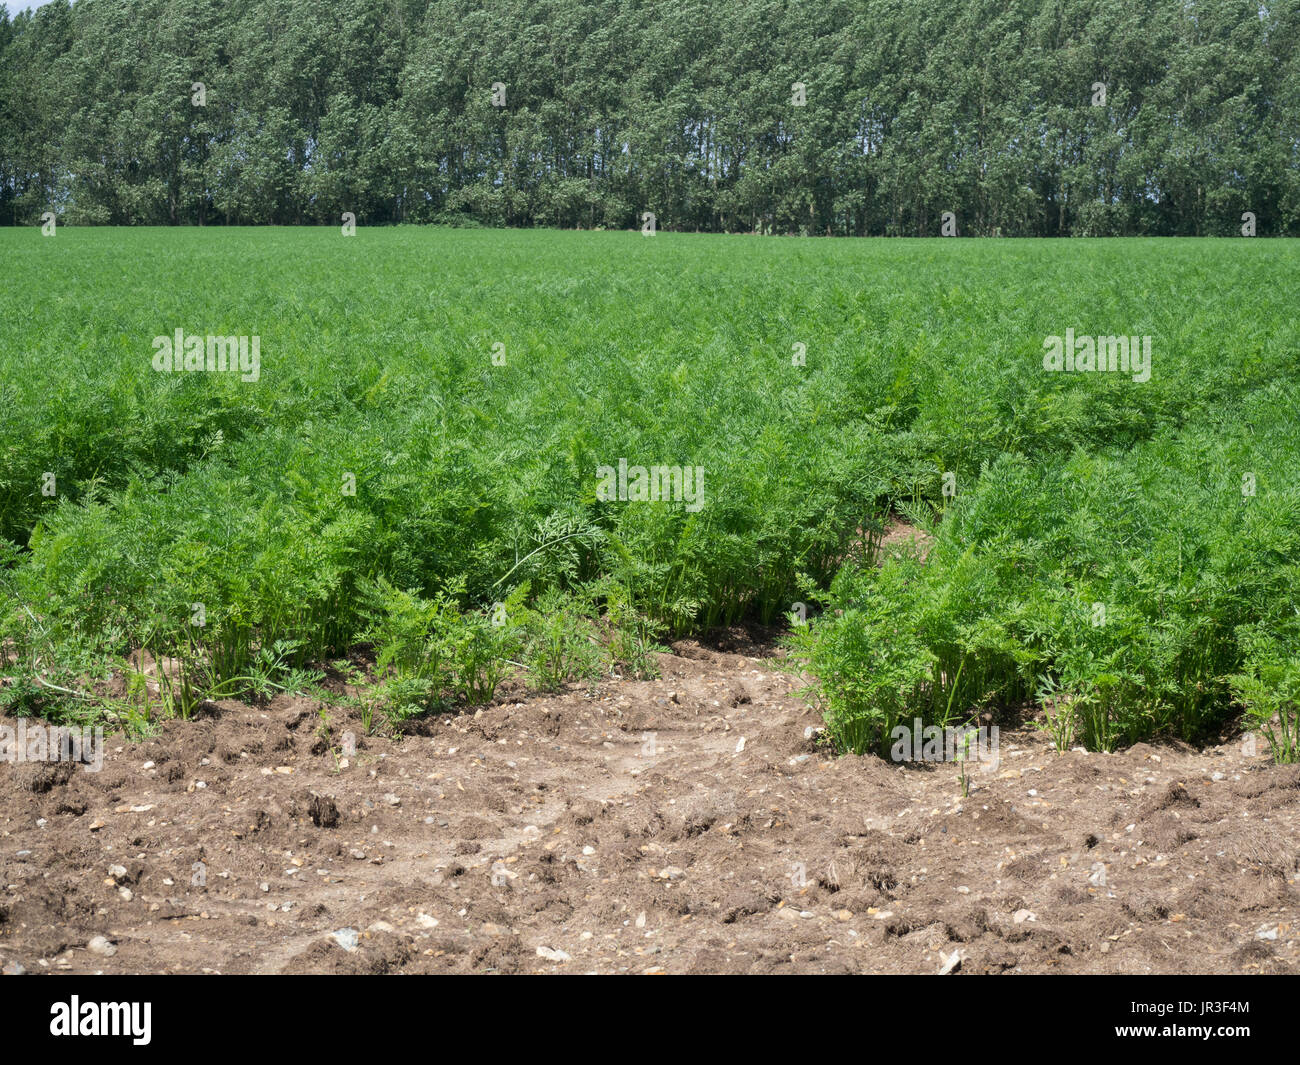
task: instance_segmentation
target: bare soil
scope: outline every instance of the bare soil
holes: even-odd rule
[[[1056,753],[1036,729],[1003,730],[997,771],[976,770],[965,800],[952,764],[896,766],[873,757],[836,757],[817,742],[818,715],[795,695],[801,680],[777,671],[772,646],[735,631],[706,647],[688,640],[661,657],[661,680],[614,680],[549,696],[509,688],[480,712],[434,719],[402,737],[369,735],[335,709],[323,723],[317,701],[285,697],[264,708],[225,701],[192,722],[170,721],[149,741],[110,738],[102,772],[55,764],[0,765],[0,967],[36,972],[938,973],[1293,973],[1300,963],[1300,767],[1274,767],[1263,743],[1252,758],[1237,739],[1207,750],[1143,744],[1116,754]],[[346,731],[356,734],[356,753],[343,755]]]

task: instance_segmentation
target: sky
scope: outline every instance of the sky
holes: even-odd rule
[[[21,11],[27,9],[34,9],[43,5],[49,0],[2,0],[3,5],[7,10],[11,17]]]

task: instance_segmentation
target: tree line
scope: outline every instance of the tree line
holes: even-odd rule
[[[658,229],[830,235],[936,235],[946,223],[960,235],[1235,235],[1252,223],[1260,235],[1300,232],[1300,0],[493,0],[59,0],[11,19],[0,11],[0,224],[32,224],[47,210],[71,224],[337,224],[347,211],[361,224],[426,222],[629,229],[653,212]]]

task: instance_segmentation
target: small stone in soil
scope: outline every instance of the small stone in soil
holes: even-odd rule
[[[118,948],[105,937],[101,935],[93,937],[87,944],[87,948],[90,952],[103,957],[110,957],[116,954]]]

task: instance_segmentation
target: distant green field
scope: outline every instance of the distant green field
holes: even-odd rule
[[[831,734],[846,749],[877,748],[896,719],[965,722],[973,712],[1042,705],[1059,740],[1103,748],[1166,732],[1205,739],[1245,707],[1293,752],[1300,599],[1300,327],[1300,245],[1280,240],[814,240],[634,233],[404,229],[80,229],[0,231],[0,549],[1,701],[22,714],[114,713],[143,729],[158,712],[187,712],[202,693],[268,692],[363,644],[374,649],[378,702],[396,717],[484,697],[516,661],[538,685],[615,668],[647,669],[654,640],[746,619],[782,621],[803,602],[812,624],[794,629],[794,648],[819,678]],[[1150,337],[1149,380],[1139,372],[1046,372],[1045,338]],[[873,564],[875,534],[898,512],[935,532],[929,559]],[[257,367],[207,370],[207,336],[256,339]],[[178,332],[204,338],[202,371],[160,372],[153,363]],[[142,675],[141,648],[180,664],[155,702]],[[638,500],[639,466],[667,498]],[[126,695],[103,679],[126,675]]]

